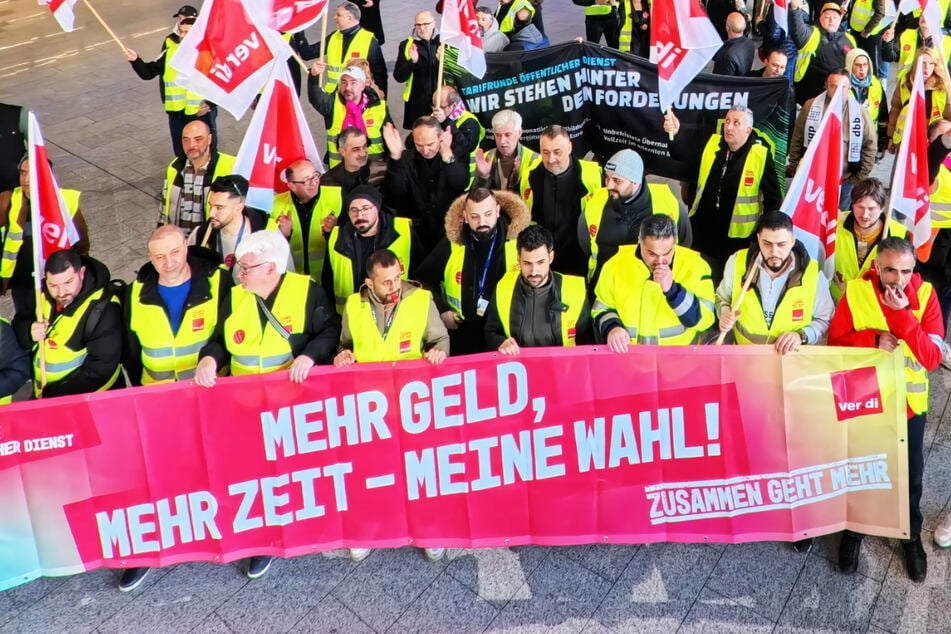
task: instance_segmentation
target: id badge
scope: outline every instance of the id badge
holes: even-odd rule
[[[484,317],[486,313],[489,303],[487,299],[480,297],[477,303],[477,315],[480,317]]]

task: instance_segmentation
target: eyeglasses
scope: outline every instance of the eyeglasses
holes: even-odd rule
[[[304,184],[311,185],[319,182],[320,174],[316,172],[307,177],[301,180],[292,180],[289,182],[296,184],[302,185]]]
[[[246,265],[239,262],[235,265],[236,274],[241,275],[242,273],[247,274],[252,270],[269,263],[265,261],[254,265]]]
[[[376,207],[372,205],[368,205],[361,207],[349,207],[349,213],[355,215],[363,215],[368,214],[376,210]]]

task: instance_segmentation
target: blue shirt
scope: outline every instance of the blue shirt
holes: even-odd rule
[[[190,290],[191,284],[190,278],[183,283],[177,286],[168,286],[158,285],[158,290],[161,297],[168,309],[172,331],[177,334],[180,325],[185,302]]]

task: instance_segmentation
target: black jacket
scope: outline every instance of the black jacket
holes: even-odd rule
[[[748,37],[742,36],[740,37],[726,40],[721,48],[714,57],[713,73],[719,75],[744,77],[750,72],[756,53],[756,46]]]
[[[433,109],[433,96],[437,87],[436,83],[438,72],[438,60],[436,54],[440,44],[440,38],[437,32],[429,41],[417,38],[409,38],[401,42],[398,49],[393,74],[395,81],[405,84],[412,76],[412,85],[408,100],[405,102],[403,128],[407,130],[412,129],[412,124],[418,117],[431,114]],[[419,55],[419,61],[415,63],[406,58],[404,51],[410,39],[415,42]]]

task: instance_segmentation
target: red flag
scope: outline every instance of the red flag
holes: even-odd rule
[[[908,104],[903,114],[905,124],[895,163],[890,195],[890,207],[896,218],[910,230],[915,247],[919,247],[927,242],[931,235],[931,225],[927,151],[928,145],[928,114],[926,109],[921,64],[919,57],[917,68],[913,70],[914,78],[912,90]]]
[[[253,115],[237,156],[233,170],[247,178],[250,184],[247,200],[249,206],[267,211],[272,210],[274,194],[289,190],[283,178],[283,171],[296,160],[307,159],[311,160],[318,172],[323,172],[323,167],[286,64],[274,66],[274,73]]]
[[[39,4],[48,6],[63,31],[69,32],[73,32],[75,18],[74,7],[78,0],[39,0]]]
[[[472,0],[445,0],[443,7],[443,16],[441,26],[441,42],[459,50],[457,63],[477,78],[482,78],[486,71],[486,63],[481,34]]]
[[[271,27],[281,32],[297,32],[302,31],[322,18],[327,8],[328,0],[272,0],[271,17],[269,23]]]
[[[236,118],[240,118],[252,102],[270,75],[274,64],[282,64],[293,52],[278,32],[268,27],[257,24],[246,9],[242,0],[207,0],[203,6],[199,17],[170,60],[170,64],[178,73],[176,83],[230,111]]]
[[[28,116],[29,163],[30,179],[31,221],[33,229],[34,265],[38,280],[43,278],[46,259],[54,252],[69,248],[79,241],[79,235],[51,168],[48,155],[39,125],[32,110]]]
[[[697,0],[666,0],[653,3],[651,17],[651,44],[650,61],[658,65],[658,88],[660,109],[666,112],[677,97],[711,59],[722,44],[721,39]]]
[[[818,262],[828,279],[833,279],[836,231],[843,156],[842,125],[844,100],[842,91],[837,91],[826,109],[817,131],[809,145],[782,203],[781,210],[792,218],[797,239],[804,244],[810,256]],[[824,94],[816,98],[824,99]]]

